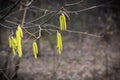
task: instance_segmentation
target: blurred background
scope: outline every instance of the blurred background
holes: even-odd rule
[[[0,80],[22,80],[20,79],[27,80],[119,80],[120,78],[120,40],[120,29],[119,25],[120,17],[120,6],[119,1],[115,0],[58,0],[11,0],[3,1],[5,0],[0,0]],[[24,37],[22,40],[23,57],[20,59],[17,55],[13,55],[8,45],[8,38],[11,34],[12,31],[14,37],[15,35],[16,28],[18,24],[23,24],[23,31]],[[62,56],[58,55],[56,44],[56,31],[59,30],[59,18],[61,11],[65,14],[67,22],[67,31],[60,31],[62,35],[63,39],[63,47]],[[35,39],[34,36],[38,36],[39,29],[38,25],[45,23],[41,26],[42,30],[40,39],[36,40],[39,48],[38,58],[34,59],[32,48],[32,43]],[[24,16],[25,13],[25,18]]]

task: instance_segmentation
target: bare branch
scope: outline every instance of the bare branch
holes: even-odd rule
[[[66,7],[73,6],[81,3],[83,0],[79,1],[74,3],[68,4],[63,5]]]
[[[16,2],[9,10],[1,19],[0,17],[0,21],[4,19],[15,7],[19,4],[21,0],[20,0],[16,1]]]
[[[2,71],[1,72],[7,80],[10,80],[6,74]]]
[[[87,33],[89,32],[84,32],[71,30],[64,30],[67,32],[80,34],[91,36],[96,37],[101,37],[103,36],[93,34]],[[55,31],[59,30],[59,27],[58,27],[54,25],[48,24],[43,25],[47,27],[48,26],[56,28],[56,30],[54,29],[43,29],[41,30],[46,30]]]
[[[52,13],[53,12],[51,12],[47,14],[39,17],[31,21],[24,23],[27,24],[28,24],[36,21],[42,18],[43,18],[48,15]]]
[[[27,7],[26,7],[23,14],[23,19],[22,20],[21,27],[25,26],[24,25],[26,15],[27,11]]]
[[[75,11],[67,11],[67,13],[78,13],[90,10],[96,8],[103,6],[104,6],[102,3],[101,5],[93,6],[83,9]]]

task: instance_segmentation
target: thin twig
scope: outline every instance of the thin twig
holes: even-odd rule
[[[5,14],[1,19],[0,17],[0,22],[2,20],[7,16],[8,16],[9,13],[19,4],[21,0],[17,0],[19,1],[15,1],[17,2],[9,9],[7,13],[5,13]]]
[[[31,21],[24,23],[27,24],[28,24],[36,21],[52,13],[53,12],[51,12],[47,14],[37,18]]]
[[[61,6],[61,8],[57,10],[54,14],[47,19],[47,20],[40,24],[42,26],[43,25],[52,19],[53,19],[54,16],[56,16],[56,13],[57,15],[62,8]]]
[[[51,10],[42,8],[37,7],[32,5],[31,7],[30,5],[30,9],[32,9],[32,7],[35,11],[35,8],[38,12],[38,10],[41,11],[46,11],[47,10],[47,12],[56,12],[56,10]]]
[[[67,13],[78,13],[86,11],[100,7],[104,6],[114,1],[112,0],[106,3],[101,4],[92,6],[87,8],[75,11],[67,11]]]
[[[66,4],[63,6],[68,7],[73,6],[81,3],[83,0],[73,3],[69,4]]]
[[[104,6],[103,3],[102,5],[94,6],[93,6],[83,9],[75,11],[67,11],[67,13],[78,13],[90,10],[96,8],[103,6]]]
[[[26,15],[27,11],[27,6],[24,11],[22,20],[21,27],[23,27],[25,20]]]
[[[4,20],[7,22],[15,25],[18,25],[18,23],[8,20]]]
[[[25,10],[25,8],[24,8],[20,10],[17,10],[9,14],[6,18],[18,13]],[[31,7],[27,7],[27,11],[29,8]]]
[[[64,30],[67,32],[73,33],[82,34],[95,37],[102,37],[102,36],[88,33],[86,32],[77,31],[69,30]],[[44,28],[45,27],[49,26],[57,29],[40,29],[43,30],[48,31],[46,30],[51,31],[55,31],[59,30],[59,27],[54,25],[48,24],[44,24]],[[27,33],[35,38],[36,38],[36,36],[28,31],[28,30],[25,29],[27,28],[31,28],[37,26],[37,28],[39,24],[33,24],[36,26],[32,26],[24,27],[23,30]],[[0,25],[5,26],[3,27],[12,28],[7,26],[6,26],[0,23]]]
[[[67,32],[73,33],[82,34],[95,37],[100,37],[102,36],[92,34],[85,32],[78,31],[70,30],[64,30]],[[46,30],[55,31],[59,30],[59,27],[58,27],[54,25],[48,24],[43,25],[47,27],[48,26],[56,28],[58,30],[50,29],[43,29],[41,30]]]
[[[2,71],[1,72],[7,80],[10,80],[6,74]]]
[[[37,38],[34,34],[29,32],[29,31],[24,28],[22,28],[25,32],[32,36],[32,37]]]
[[[30,0],[30,2],[29,3],[25,3],[21,2],[22,5],[26,7],[30,6],[33,2],[35,0]]]
[[[0,27],[3,27],[9,29],[14,28],[16,27],[10,27],[5,25],[1,23],[0,22]]]

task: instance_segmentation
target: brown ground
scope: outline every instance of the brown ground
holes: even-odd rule
[[[55,48],[54,52],[50,47],[49,43],[46,41],[41,40],[41,49],[42,57],[38,57],[38,59],[34,59],[32,51],[31,44],[33,40],[30,40],[26,42],[24,40],[23,43],[25,42],[24,47],[24,56],[21,60],[20,64],[20,68],[18,71],[18,80],[120,80],[120,60],[119,55],[120,57],[119,48],[120,44],[116,43],[112,44],[106,44],[103,42],[101,42],[99,38],[87,37],[82,40],[79,37],[77,40],[73,39],[73,37],[66,38],[68,39],[63,38],[64,41],[63,42],[64,45],[62,54],[60,57],[57,53],[57,51]]]

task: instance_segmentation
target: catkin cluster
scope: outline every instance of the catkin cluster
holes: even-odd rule
[[[18,57],[21,58],[22,56],[22,46],[21,42],[23,37],[23,33],[21,28],[19,24],[16,31],[16,37],[13,37],[13,35],[9,37],[8,42],[9,40],[9,46],[12,50],[12,52],[15,56],[16,52],[18,53]],[[38,51],[38,47],[36,41],[37,40],[35,40],[32,45],[34,54],[34,57],[37,58]]]
[[[16,52],[18,52],[18,55],[21,59],[22,55],[22,50],[21,41],[23,37],[23,33],[21,28],[19,24],[16,31],[16,37],[13,37],[13,34],[10,38],[9,36],[9,46],[12,50],[12,52],[15,56]]]
[[[12,50],[12,52],[15,56],[16,52],[18,53],[18,57],[21,58],[22,56],[22,46],[21,42],[23,37],[23,33],[20,25],[18,25],[16,32],[16,37],[13,37],[13,35],[9,37],[8,41],[9,39],[9,46]],[[63,45],[62,47],[62,37],[60,32],[58,30],[57,32],[57,44],[58,54],[61,55]],[[67,29],[66,22],[66,18],[64,14],[62,13],[59,18],[60,24],[60,30],[63,31]],[[34,56],[34,58],[37,58],[38,52],[38,47],[35,39],[33,43],[32,44],[32,45]]]
[[[9,38],[9,46],[12,50],[12,52],[15,56],[16,52],[17,44],[16,43],[16,39],[12,36],[10,37]]]
[[[67,29],[66,22],[66,18],[64,14],[62,13],[59,18],[60,24],[60,30],[63,31]],[[61,55],[62,47],[62,37],[60,33],[60,32],[57,31],[57,44],[58,54]]]

